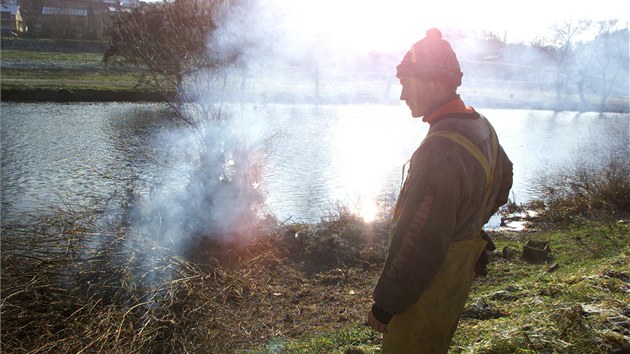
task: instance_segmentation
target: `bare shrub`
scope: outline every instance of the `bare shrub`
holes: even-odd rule
[[[607,217],[627,216],[630,212],[630,162],[612,158],[598,165],[574,164],[555,175],[541,181],[539,188],[543,196],[546,208],[545,215],[548,219],[556,221],[570,221],[576,218]]]

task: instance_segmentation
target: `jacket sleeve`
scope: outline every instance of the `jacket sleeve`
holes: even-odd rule
[[[500,147],[498,156],[499,160],[497,162],[501,169],[500,182],[499,190],[492,209],[492,213],[495,213],[500,207],[508,202],[509,194],[511,188],[513,183],[513,165],[505,152],[502,147]]]
[[[392,231],[389,252],[383,269],[373,293],[376,310],[375,315],[379,313],[384,314],[378,319],[386,324],[392,316],[400,313],[418,300],[436,274],[444,260],[455,229],[455,220],[460,192],[452,173],[448,173],[442,166],[429,166],[425,163],[422,171],[412,171],[401,195],[399,216]]]

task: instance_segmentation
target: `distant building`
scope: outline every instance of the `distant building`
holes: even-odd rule
[[[43,0],[39,1],[29,1],[28,11],[23,11],[23,17],[29,25],[28,32],[28,37],[43,38],[86,39],[94,39],[98,40],[107,38],[112,14],[123,11],[128,11],[132,8],[141,6],[142,2],[138,0]],[[26,5],[27,0],[1,0],[4,1],[23,1]]]
[[[26,31],[25,25],[23,21],[21,12],[20,7],[15,0],[11,1],[7,1],[3,0],[0,6],[0,31],[2,36],[16,36]]]
[[[129,9],[139,7],[143,4],[142,3],[140,0],[120,0],[120,6],[124,8]]]
[[[102,39],[109,23],[109,4],[102,1],[80,0],[44,0],[37,30],[37,36],[42,37],[73,39]]]

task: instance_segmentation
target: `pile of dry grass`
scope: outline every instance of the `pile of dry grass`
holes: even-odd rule
[[[4,352],[228,352],[346,326],[350,323],[362,323],[370,303],[370,292],[382,262],[382,243],[365,243],[359,248],[347,239],[353,233],[373,232],[365,225],[359,228],[357,224],[323,223],[317,227],[321,235],[305,226],[266,227],[246,244],[222,244],[201,238],[192,248],[196,253],[177,254],[119,226],[113,227],[103,226],[92,209],[79,212],[60,211],[53,216],[20,225],[3,225],[2,234],[1,344]]]

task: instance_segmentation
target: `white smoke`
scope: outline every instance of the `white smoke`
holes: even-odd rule
[[[207,119],[196,127],[184,126],[163,132],[156,137],[164,147],[165,155],[161,158],[166,166],[160,169],[161,173],[153,178],[148,195],[136,204],[131,214],[135,229],[164,245],[177,249],[188,246],[187,242],[192,238],[205,238],[226,242],[246,242],[253,237],[258,214],[264,199],[260,188],[259,173],[268,132],[263,127],[259,127],[255,111],[236,111],[235,107],[223,107],[222,119]]]
[[[168,165],[158,177],[145,201],[137,204],[132,213],[135,228],[163,244],[177,248],[188,247],[187,243],[192,236],[227,242],[246,242],[254,236],[257,218],[264,200],[259,181],[260,170],[272,132],[264,124],[265,110],[242,103],[256,101],[247,90],[248,80],[256,80],[257,73],[275,62],[271,58],[276,36],[271,32],[243,30],[244,22],[253,26],[260,21],[268,21],[265,17],[269,12],[250,9],[237,11],[215,20],[220,27],[208,40],[208,54],[216,59],[227,59],[239,52],[238,61],[229,66],[202,70],[185,76],[182,95],[193,101],[177,106],[186,123],[170,131],[165,131],[158,138],[168,152],[165,160]]]

